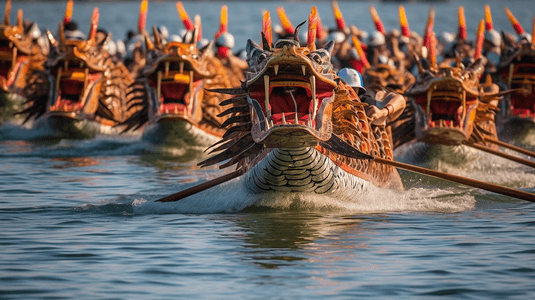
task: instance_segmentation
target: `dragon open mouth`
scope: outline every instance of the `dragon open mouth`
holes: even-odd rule
[[[54,98],[50,107],[50,111],[63,112],[80,112],[90,102],[92,102],[93,112],[96,111],[98,104],[98,95],[100,91],[100,85],[98,83],[102,77],[102,73],[98,71],[92,71],[88,68],[74,67],[76,68],[69,68],[66,62],[63,67],[58,68],[55,73],[56,99]]]
[[[427,91],[427,94],[421,94],[415,97],[416,102],[421,106],[426,115],[428,127],[432,128],[436,127],[449,128],[455,128],[463,130],[467,114],[471,106],[476,104],[478,95],[474,95],[464,89],[461,83],[455,80],[447,80],[443,79],[432,83]]]
[[[13,59],[16,54],[15,55],[15,50],[9,47],[9,45],[6,45],[7,41],[0,41],[0,76],[7,79],[9,71],[12,67],[15,60]]]
[[[506,80],[512,89],[519,89],[520,91],[513,92],[510,97],[511,103],[511,112],[514,117],[527,118],[535,118],[535,77],[533,74],[533,68],[535,67],[535,63],[520,63],[518,64],[511,64],[509,70],[507,70],[503,76]]]
[[[424,113],[423,136],[420,140],[440,144],[458,144],[467,139],[470,134],[471,126],[470,120],[473,120],[473,115],[477,106],[478,96],[465,89],[460,81],[450,78],[442,78],[431,83],[426,93],[422,93],[415,96],[415,100],[421,107]]]
[[[325,111],[325,106],[334,100],[334,87],[330,80],[325,80],[320,76],[316,76],[309,66],[304,64],[299,68],[295,68],[295,64],[269,64],[261,75],[258,75],[248,83],[248,100],[254,109],[253,116],[253,123],[257,128],[254,135],[255,141],[261,141],[267,146],[275,146],[282,142],[287,147],[291,147],[294,143],[290,137],[297,135],[302,136],[299,142],[308,145],[313,145],[331,136],[327,125],[330,121],[330,113]],[[276,135],[276,139],[269,139],[269,135]],[[308,139],[303,136],[308,136]]]
[[[188,62],[180,61],[165,61],[160,63],[157,70],[150,78],[150,84],[156,92],[156,96],[159,101],[159,105],[158,109],[160,114],[173,114],[185,117],[192,115],[195,108],[195,103],[199,93],[202,93],[203,81],[204,77],[194,70]]]
[[[12,45],[10,41],[4,40],[0,40],[0,77],[5,79],[7,85],[12,84],[16,76],[10,78],[9,74],[12,70],[17,74],[19,67],[20,69],[21,61],[26,60],[18,54],[17,48]],[[9,82],[6,81],[9,80]]]

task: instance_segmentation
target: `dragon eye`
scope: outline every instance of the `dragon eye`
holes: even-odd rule
[[[257,58],[257,63],[259,64],[263,62],[267,57],[268,56],[264,53],[261,53]]]
[[[308,55],[308,56],[310,59],[319,64],[323,64],[325,61],[325,59],[326,55],[322,53],[314,52],[313,52]]]

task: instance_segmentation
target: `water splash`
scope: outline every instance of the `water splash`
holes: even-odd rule
[[[247,208],[264,208],[287,211],[345,212],[355,213],[369,213],[411,211],[458,212],[473,209],[476,203],[474,196],[440,189],[428,189],[414,188],[402,193],[390,190],[374,188],[363,194],[359,195],[349,201],[343,201],[329,196],[309,193],[277,193],[251,194],[246,190],[242,179],[237,179],[202,192],[177,202],[165,203],[158,203],[153,201],[165,195],[154,195],[137,198],[132,203],[134,214],[165,214],[172,213],[176,214],[189,213],[195,214],[216,213],[232,213],[241,211]]]

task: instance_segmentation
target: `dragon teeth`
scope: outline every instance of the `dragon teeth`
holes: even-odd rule
[[[274,74],[277,75],[278,74],[279,66],[278,64],[277,64],[273,66],[274,70]]]
[[[268,75],[264,75],[264,83],[265,95],[264,93],[265,99],[265,109],[267,118],[270,119],[271,117],[271,113],[269,107],[269,77]]]
[[[179,72],[182,73],[183,73],[184,69],[184,62],[180,62],[179,65]]]
[[[301,69],[302,69],[303,76],[306,76],[306,66],[305,65],[301,65]]]
[[[162,75],[161,71],[158,71],[157,74],[157,100],[160,101],[161,93],[161,87]],[[168,114],[168,111],[167,112]]]
[[[194,96],[193,85],[193,71],[192,69],[189,73],[189,82],[190,100],[190,105],[194,104],[193,103]]]
[[[313,112],[312,117],[314,118],[316,117],[317,109],[317,105],[316,88],[316,79],[314,75],[311,75],[310,78],[311,91],[312,95],[313,105]]]

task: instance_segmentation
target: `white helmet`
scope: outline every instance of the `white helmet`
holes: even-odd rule
[[[493,29],[485,32],[484,37],[485,41],[489,42],[490,43],[494,46],[500,46],[502,42],[500,33],[497,31]]]
[[[368,45],[371,46],[380,46],[385,44],[385,39],[384,35],[380,32],[379,31],[375,31],[369,36],[368,41]]]
[[[365,91],[366,91],[362,84],[363,81],[360,73],[354,69],[350,68],[343,68],[338,72],[338,76],[342,79],[350,86],[354,88],[359,88]]]
[[[521,41],[525,40],[529,42],[531,42],[532,38],[532,36],[528,33],[525,32],[523,33],[522,34],[518,36],[517,42],[521,42]]]
[[[366,31],[362,30],[359,31],[360,37],[360,39],[363,40],[367,39],[369,35],[370,34]]]
[[[202,49],[210,43],[209,39],[203,38],[202,39],[198,41],[196,45],[197,49]]]
[[[171,35],[170,37],[170,40],[174,42],[182,42],[182,36],[174,34],[175,35]]]
[[[447,44],[454,41],[456,36],[455,33],[444,31],[438,36],[438,41],[444,43],[442,44]]]
[[[235,40],[232,34],[228,33],[229,32],[224,32],[217,38],[216,42],[216,46],[221,47],[225,47],[229,49],[230,49],[234,48],[235,44]]]
[[[166,40],[167,40],[169,36],[169,32],[167,28],[165,27],[167,26],[161,25],[158,29],[159,32],[161,37]]]
[[[345,41],[346,40],[346,36],[342,31],[334,30],[336,31],[332,31],[329,33],[328,40],[332,40],[333,41],[337,44],[339,44]]]
[[[126,56],[126,47],[125,43],[121,40],[117,40],[116,43],[117,49],[117,53],[124,57]]]

